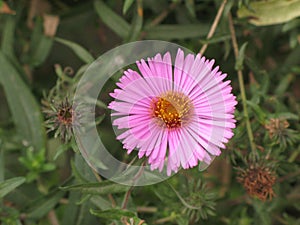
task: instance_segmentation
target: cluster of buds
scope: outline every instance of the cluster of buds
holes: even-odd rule
[[[266,129],[268,130],[270,138],[273,138],[275,136],[281,136],[281,134],[283,134],[287,127],[288,129],[289,125],[289,124],[287,120],[285,119],[275,118],[271,118],[267,124],[265,126]]]

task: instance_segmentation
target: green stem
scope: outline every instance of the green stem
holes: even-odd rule
[[[243,75],[241,70],[238,70],[238,78],[241,95],[243,108],[245,121],[246,121],[246,126],[248,137],[250,144],[251,150],[254,155],[255,157],[257,153],[255,144],[252,130],[249,116],[248,111],[247,104],[247,100],[246,96],[244,83],[243,79]]]
[[[247,101],[244,83],[242,71],[240,69],[237,71],[238,75],[238,79],[241,95],[243,108],[244,116],[246,122],[246,126],[248,137],[250,143],[250,147],[253,154],[253,158],[255,159],[257,155],[256,147],[255,144],[249,116],[247,106]],[[233,21],[231,13],[228,14],[229,23],[229,27],[231,35],[233,48],[234,50],[235,57],[237,60],[239,53],[238,46],[234,28]]]
[[[4,182],[5,174],[5,168],[4,153],[4,148],[2,146],[3,144],[1,138],[0,141],[0,184],[3,180]],[[0,200],[0,207],[3,207],[3,203],[1,199]]]

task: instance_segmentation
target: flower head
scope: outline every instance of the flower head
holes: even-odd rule
[[[269,134],[270,138],[283,136],[285,132],[286,128],[290,127],[289,126],[289,124],[287,120],[286,119],[272,118],[271,118],[265,126],[265,127],[269,132]]]
[[[232,129],[236,126],[233,114],[237,102],[231,92],[230,81],[223,81],[226,75],[219,71],[219,67],[213,68],[214,60],[207,60],[199,55],[188,54],[185,58],[183,50],[178,49],[174,66],[172,66],[171,56],[168,51],[165,55],[158,54],[152,58],[148,58],[147,62],[143,59],[136,63],[141,73],[128,69],[117,84],[119,88],[110,94],[115,100],[109,104],[109,108],[113,110],[112,116],[116,117],[112,123],[122,132],[117,138],[121,140],[129,155],[136,148],[139,158],[146,156],[152,169],[163,169],[165,162],[167,163],[167,174],[170,175],[172,171],[177,172],[180,167],[187,169],[196,166],[200,161],[210,164],[213,157],[221,153],[220,148],[225,148],[224,144],[233,136]]]
[[[72,137],[73,133],[72,132],[72,128],[79,125],[79,118],[80,118],[79,114],[76,110],[75,112],[75,107],[71,104],[69,100],[66,97],[66,99],[58,103],[50,103],[46,101],[43,101],[44,109],[45,110],[43,110],[46,115],[47,119],[45,122],[47,129],[48,127],[48,132],[54,130],[56,131],[54,136],[56,137],[60,136],[63,141],[69,141]]]
[[[266,166],[254,164],[250,164],[248,168],[245,170],[240,169],[238,178],[237,179],[243,186],[247,192],[250,196],[254,196],[258,198],[263,201],[267,200],[268,198],[272,199],[272,197],[276,195],[275,194],[273,190],[273,186],[274,186],[276,180],[275,175],[271,168],[270,168]]]

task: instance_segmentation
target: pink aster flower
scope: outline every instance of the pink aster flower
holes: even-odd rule
[[[187,169],[195,166],[202,162],[210,164],[214,156],[220,155],[221,149],[225,149],[225,144],[233,135],[232,129],[235,128],[234,111],[237,102],[231,91],[230,81],[223,81],[227,75],[219,71],[219,67],[213,68],[214,60],[208,60],[198,55],[188,54],[185,58],[183,50],[178,49],[174,66],[172,65],[170,52],[163,55],[159,54],[152,58],[148,58],[147,62],[143,59],[137,62],[139,72],[128,69],[117,84],[118,88],[110,95],[116,99],[109,104],[109,108],[113,110],[111,115],[115,118],[112,123],[122,132],[116,138],[122,142],[129,155],[134,149],[138,150],[138,158],[146,156],[151,169],[157,169],[161,171],[167,163],[167,174],[170,175],[172,171],[177,172],[180,167]]]

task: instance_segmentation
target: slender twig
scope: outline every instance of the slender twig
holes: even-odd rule
[[[133,184],[132,182],[133,187],[132,185],[129,190],[125,193],[125,195],[122,205],[122,209],[126,209],[128,201],[129,201],[129,198],[133,189],[134,189],[134,185],[135,183],[140,177],[143,173],[144,169],[144,164],[145,166],[146,162],[145,160],[141,165],[141,167],[137,173],[133,178]]]
[[[170,4],[168,8],[164,9],[155,19],[153,19],[149,25],[149,27],[155,26],[161,23],[167,16],[171,11],[175,9],[178,4],[178,2],[174,2]]]
[[[137,206],[137,212],[140,213],[155,213],[159,210],[158,209],[157,207],[149,207],[141,206]]]
[[[249,140],[252,153],[255,158],[257,155],[256,146],[255,146],[253,134],[250,122],[247,105],[247,101],[244,83],[243,78],[243,74],[241,69],[237,69],[239,85],[241,94],[243,108],[244,116],[246,123],[246,127]],[[232,16],[230,12],[229,11],[228,17],[229,23],[229,27],[231,35],[232,43],[234,51],[235,58],[237,59],[239,54],[238,46],[236,37],[235,32],[235,28],[234,28]]]
[[[227,0],[223,0],[223,1],[220,6],[218,10],[217,14],[211,27],[207,36],[207,39],[210,39],[213,35],[216,29],[219,22],[224,9],[226,4]],[[200,54],[203,55],[208,46],[208,43],[205,44],[201,47]]]
[[[59,222],[57,218],[56,214],[54,210],[50,210],[52,211],[49,211],[48,216],[49,221],[51,225],[59,225]]]
[[[170,216],[156,220],[155,222],[154,220],[154,224],[165,224],[167,222],[171,222],[175,220],[176,218],[176,216],[174,215],[170,215]]]
[[[122,207],[120,208],[125,209],[126,209],[129,199],[129,198],[134,187],[135,186],[130,187],[129,189],[125,194],[124,201],[123,199]]]

